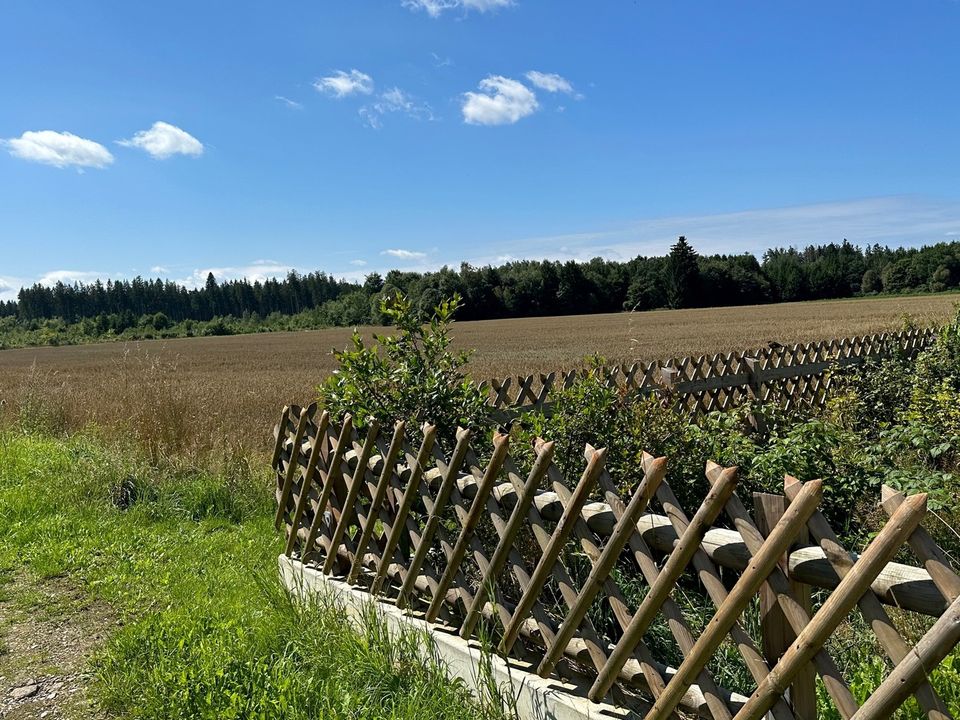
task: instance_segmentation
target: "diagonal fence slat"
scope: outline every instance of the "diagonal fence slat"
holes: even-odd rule
[[[697,576],[716,610],[727,600],[728,592],[717,567],[701,546],[696,550],[691,561]],[[770,669],[756,644],[737,619],[730,628],[729,635],[754,680],[758,682],[770,673]],[[669,485],[664,483],[658,488],[657,496],[679,538],[689,525],[689,521]],[[776,720],[793,720],[794,713],[782,697],[770,710]]]
[[[507,454],[509,446],[508,437],[499,433],[494,439],[494,448],[493,455],[485,470],[470,508],[462,524],[461,530],[439,583],[437,591],[426,613],[426,618],[429,623],[436,619],[443,601],[445,592],[451,585],[473,537],[477,526],[481,519],[487,498],[490,494]]]
[[[823,491],[821,482],[813,481],[805,484],[796,501],[792,504],[754,556],[750,566],[740,577],[697,641],[693,651],[683,662],[663,693],[656,701],[646,716],[646,720],[664,720],[675,711],[683,694],[719,647],[724,638],[771,571],[775,567],[779,557],[793,541],[821,500]],[[598,678],[590,692],[591,697],[596,697],[609,687],[610,678]]]
[[[797,639],[737,714],[736,720],[756,720],[764,715],[776,697],[783,694],[792,679],[802,666],[812,658],[867,589],[880,570],[895,554],[921,521],[926,511],[926,495],[921,494],[910,497],[896,510],[890,520],[878,534],[802,631],[798,635]],[[794,502],[799,503],[802,496],[802,489]]]
[[[331,539],[331,549],[328,553],[323,566],[323,571],[326,575],[330,573],[337,558],[337,552],[346,533],[348,526],[355,516],[355,506],[368,469],[368,464],[379,436],[380,426],[377,420],[372,420],[367,430],[366,436],[360,453],[356,460],[356,464],[348,492],[344,501],[344,511],[341,515]]]
[[[431,547],[433,539],[439,529],[442,514],[446,507],[455,488],[456,479],[467,453],[472,434],[469,430],[459,428],[456,435],[456,445],[448,463],[443,462],[443,456],[436,444],[434,444],[435,456],[442,480],[432,507],[429,512],[421,537],[421,541],[410,564],[407,575],[396,599],[397,606],[401,608],[407,607],[409,597],[413,589],[415,580],[424,562]]]
[[[660,608],[684,657],[688,656],[696,642],[679,606],[669,595],[663,601]],[[662,574],[649,547],[639,533],[632,533],[628,544],[637,565],[652,590],[653,586],[661,581]],[[697,679],[713,718],[727,718],[732,716],[719,688],[708,671],[703,669]],[[618,497],[612,479],[607,472],[601,474],[601,483],[608,501],[616,516],[622,515],[624,509]],[[628,632],[635,617],[630,615],[625,603],[618,599],[618,603],[622,605],[622,610],[617,616],[624,633]],[[645,471],[653,466],[656,459],[644,452],[642,466]],[[664,481],[657,488],[655,495],[659,497],[662,493],[671,493],[668,483]],[[659,696],[664,686],[651,684],[651,690],[655,697]],[[592,453],[592,448],[588,445],[586,455],[588,460]],[[620,594],[615,585],[610,594]],[[643,654],[649,654],[644,645]],[[792,717],[788,714],[784,717]]]
[[[313,518],[309,528],[302,555],[305,561],[314,553],[314,543],[320,530],[321,524],[328,522],[326,511],[326,506],[331,499],[335,482],[339,475],[341,466],[353,429],[351,416],[347,415],[343,422],[328,472],[327,481],[323,483],[314,511]],[[324,540],[330,540],[324,536]]]
[[[606,664],[600,671],[589,693],[591,699],[597,701],[606,695],[627,659],[632,647],[638,643],[667,599],[675,584],[698,548],[704,535],[733,493],[737,482],[736,470],[723,474],[713,486],[688,526],[681,535],[673,551],[644,598]],[[705,664],[697,669],[696,676],[704,669]]]
[[[563,507],[559,520],[552,534],[547,531],[543,517],[535,504],[529,508],[527,517],[535,539],[543,554],[522,590],[521,599],[505,627],[500,647],[508,653],[513,647],[517,635],[524,627],[529,614],[548,652],[555,644],[555,628],[544,615],[539,595],[550,576],[554,580],[567,607],[572,607],[577,596],[573,581],[560,559],[564,544],[580,521],[579,515],[589,493],[593,488],[604,461],[602,453],[593,463],[589,462],[572,494],[566,487],[559,471],[552,465],[548,467],[547,473]],[[574,654],[582,662],[600,666],[605,660],[602,640],[591,622],[587,619],[581,629],[580,637],[572,639],[561,651],[567,655]]]
[[[423,432],[424,436],[419,450],[410,467],[410,475],[393,519],[393,523],[379,564],[371,587],[373,594],[379,594],[386,577],[388,565],[398,547],[403,533],[406,528],[408,514],[419,491],[424,472],[424,468],[430,456],[436,437],[436,427],[432,425],[424,426]]]
[[[644,475],[630,502],[624,515],[618,519],[610,538],[601,555],[594,564],[569,613],[565,618],[557,634],[557,643],[542,659],[537,669],[538,674],[545,678],[551,673],[559,658],[563,647],[575,634],[617,560],[621,551],[628,541],[630,535],[636,531],[636,524],[640,515],[647,507],[666,471],[666,461],[656,467],[656,471]]]
[[[834,661],[823,647],[817,649],[812,659],[828,693],[843,717],[849,717],[857,709],[857,703]],[[776,564],[770,570],[764,582],[774,594],[786,620],[797,635],[806,627],[810,620],[810,614],[793,596],[788,579]],[[735,495],[728,500],[727,514],[734,522],[749,552],[755,556],[762,549],[766,539],[756,526],[740,499]],[[708,466],[707,477],[713,482],[718,478],[723,469],[711,462]]]
[[[570,578],[558,561],[561,552],[578,522],[582,522],[580,514],[595,484],[599,470],[597,466],[603,458],[598,458],[595,464],[588,466],[575,489],[560,501],[564,507],[554,532],[548,535],[541,516],[535,507],[528,509],[528,517],[536,539],[541,548],[542,554],[504,632],[499,647],[501,652],[508,655],[517,639],[521,625],[538,601],[540,593],[551,575],[555,577],[567,601],[572,603],[576,596]],[[565,489],[561,481],[554,480],[555,489]]]
[[[481,609],[489,596],[489,590],[494,584],[510,558],[510,554],[514,549],[514,543],[526,519],[527,511],[532,503],[534,494],[553,460],[554,450],[554,443],[547,443],[539,449],[537,457],[526,481],[523,486],[490,561],[488,567],[481,580],[460,630],[461,637],[469,638],[475,629]]]
[[[401,450],[405,431],[405,423],[400,421],[395,426],[388,450],[384,453],[381,474],[373,492],[366,514],[358,513],[361,529],[361,533],[347,578],[348,583],[355,584],[363,568],[363,559],[373,537],[375,529],[381,510],[382,505],[385,500],[396,460]]]
[[[896,664],[902,661],[909,653],[911,649],[909,645],[901,636],[877,597],[868,586],[857,603],[865,619],[870,626],[888,657]],[[842,545],[822,513],[818,511],[811,516],[808,525],[812,536],[825,549],[827,557],[842,579],[854,569],[857,563]],[[948,709],[927,681],[917,686],[916,697],[926,716],[932,720],[945,720],[952,717]],[[785,481],[785,496],[792,501],[799,491],[800,481],[788,475]]]

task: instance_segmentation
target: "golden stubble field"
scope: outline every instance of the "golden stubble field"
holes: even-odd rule
[[[352,331],[345,328],[315,331],[0,351],[0,397],[7,422],[18,415],[25,403],[51,423],[72,431],[89,423],[137,435],[166,453],[242,449],[261,451],[270,445],[268,434],[282,404],[312,399],[315,387],[334,367],[331,348],[344,348]],[[469,369],[475,379],[569,368],[581,364],[585,356],[598,352],[614,362],[665,359],[676,356],[746,349],[776,341],[784,344],[900,329],[906,316],[920,324],[941,323],[951,316],[956,296],[938,295],[636,313],[519,319],[457,323],[454,333],[457,347],[475,350]]]

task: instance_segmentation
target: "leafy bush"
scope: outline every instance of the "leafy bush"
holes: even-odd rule
[[[369,348],[358,331],[354,331],[349,349],[334,352],[340,366],[318,389],[320,403],[339,419],[348,413],[361,425],[371,417],[388,426],[398,419],[405,419],[411,432],[424,421],[436,424],[441,437],[452,438],[458,426],[480,428],[489,416],[485,392],[466,376],[463,370],[470,353],[450,350],[453,315],[462,305],[458,294],[442,301],[435,307],[426,325],[403,294],[398,293],[382,303],[380,310],[396,327],[395,334],[374,335],[376,345]]]

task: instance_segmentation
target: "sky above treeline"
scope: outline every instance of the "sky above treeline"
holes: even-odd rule
[[[150,276],[196,285],[207,277],[261,279],[295,269],[358,278],[371,271],[496,263],[516,258],[588,259],[663,254],[681,233],[701,252],[762,252],[766,247],[842,241],[910,246],[959,239],[960,1],[768,3],[524,0],[363,0],[162,2],[5,0],[0,34],[0,299],[12,299],[23,284]]]

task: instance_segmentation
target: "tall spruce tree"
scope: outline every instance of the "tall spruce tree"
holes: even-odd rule
[[[667,258],[666,288],[668,305],[672,308],[683,308],[695,306],[698,302],[700,278],[697,253],[688,242],[684,236],[680,236],[677,242],[673,245]]]

